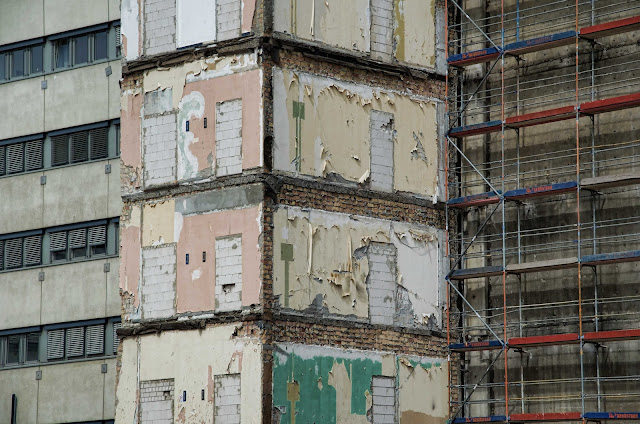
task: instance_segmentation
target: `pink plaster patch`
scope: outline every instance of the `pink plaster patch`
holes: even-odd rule
[[[177,313],[215,310],[215,238],[238,234],[242,234],[242,306],[258,304],[261,286],[260,273],[261,258],[258,242],[260,236],[258,226],[259,210],[257,207],[248,209],[223,211],[206,214],[185,217],[177,245]],[[189,264],[186,264],[186,253],[190,256]],[[200,268],[199,274],[193,272]]]

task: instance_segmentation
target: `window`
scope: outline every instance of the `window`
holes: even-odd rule
[[[0,81],[10,79],[21,78],[26,76],[39,74],[43,72],[43,44],[34,44],[32,46],[0,52]]]
[[[21,268],[35,266],[41,264],[41,234],[23,237],[9,238],[0,241],[0,270],[4,270]]]
[[[90,227],[59,231],[49,233],[51,262],[65,261],[75,259],[106,255],[106,225],[101,225]]]
[[[90,63],[99,60],[103,60],[108,58],[108,32],[104,30],[91,33],[87,33],[54,41],[54,69],[63,68]]]
[[[39,342],[40,332],[27,332],[29,333],[15,334],[0,337],[0,367],[5,366],[15,366],[38,361]]]
[[[116,57],[119,58],[121,57],[121,48],[122,44],[121,39],[121,27],[119,26],[115,26],[116,40]]]
[[[101,355],[105,354],[105,324],[90,325],[48,330],[47,337],[47,361],[69,359],[75,359]]]
[[[90,160],[102,159],[108,157],[108,127],[103,127],[90,130],[80,131],[67,134],[53,136],[51,139],[51,148],[52,166],[59,166],[74,163],[84,162]]]
[[[34,140],[24,142],[9,144],[4,146],[0,146],[0,176],[18,173],[40,169],[43,167],[43,145],[42,140]]]

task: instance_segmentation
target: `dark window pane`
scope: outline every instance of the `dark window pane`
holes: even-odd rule
[[[27,344],[26,361],[38,361],[39,333],[28,333],[27,336]]]
[[[55,68],[61,68],[69,66],[69,43],[67,39],[63,40],[60,40],[56,42],[54,50],[55,56],[54,58]]]
[[[88,62],[88,36],[80,36],[75,38],[75,49],[74,64],[82,64]]]
[[[11,77],[20,77],[25,75],[25,68],[24,64],[25,50],[17,50],[12,52],[12,72]]]
[[[6,67],[6,55],[1,53],[0,54],[0,81],[5,80],[6,78],[5,65]]]
[[[95,60],[105,59],[108,57],[107,48],[107,32],[103,31],[104,32],[99,32],[94,35]]]
[[[31,47],[31,73],[39,73],[43,71],[43,46],[39,45]]]
[[[15,364],[19,363],[20,340],[21,336],[17,335],[8,336],[7,351],[7,364]]]

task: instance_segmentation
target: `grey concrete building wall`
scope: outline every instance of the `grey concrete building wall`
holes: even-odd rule
[[[48,255],[46,229],[119,217],[123,205],[120,197],[119,158],[116,149],[117,121],[120,117],[119,81],[122,73],[115,34],[120,16],[119,0],[68,0],[63,3],[37,0],[27,2],[8,0],[0,4],[0,47],[11,50],[22,48],[19,42],[38,43],[43,36],[43,69],[27,68],[28,75],[13,75],[0,79],[0,142],[17,142],[16,138],[41,134],[41,164],[15,174],[0,175],[0,189],[3,199],[0,203],[0,236],[23,231],[44,231],[41,252]],[[0,423],[11,422],[11,401],[14,394],[17,400],[16,420],[20,423],[103,422],[114,419],[116,361],[113,349],[113,321],[119,318],[117,238],[114,220],[109,235],[109,252],[52,264],[49,257],[43,256],[40,265],[16,270],[0,269],[0,339],[6,340],[7,332],[38,334],[37,360],[25,358],[26,343],[21,349],[19,363],[7,362],[3,346],[0,362]],[[82,162],[51,166],[51,132],[95,124],[105,129],[108,138],[106,155],[88,157]],[[53,69],[54,39],[78,36],[69,32],[87,28],[91,30],[89,37],[106,30],[107,56],[96,58],[96,50],[90,50],[85,64],[77,47],[77,63]],[[86,342],[81,342],[82,355],[69,359],[47,360],[47,327],[58,325],[77,325],[94,320]],[[27,65],[34,64],[36,49],[26,50]],[[79,338],[85,330],[75,330]]]

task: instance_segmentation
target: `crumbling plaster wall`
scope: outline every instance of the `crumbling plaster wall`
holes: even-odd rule
[[[169,68],[159,68],[147,71],[143,75],[133,76],[123,84],[121,103],[122,147],[122,164],[121,179],[123,186],[123,193],[128,194],[141,191],[144,185],[164,185],[192,179],[216,178],[216,104],[229,100],[242,99],[242,144],[241,161],[243,170],[259,167],[263,165],[263,123],[262,70],[258,69],[257,55],[253,53],[221,57],[215,56]],[[166,150],[158,151],[142,145],[145,120],[172,115],[176,116],[175,154]],[[144,181],[145,166],[169,159],[176,162],[172,179]],[[150,137],[159,137],[152,133]]]
[[[174,392],[173,423],[213,423],[215,390],[214,381],[216,376],[235,374],[240,374],[241,384],[241,404],[240,411],[242,423],[260,423],[262,412],[262,386],[259,382],[262,374],[262,349],[259,339],[250,336],[238,335],[240,324],[235,324],[196,330],[180,330],[126,338],[122,342],[123,347],[116,394],[117,402],[116,411],[117,423],[136,423],[140,409],[140,387],[142,382],[174,379]]]
[[[435,228],[318,210],[307,210],[296,207],[280,207],[274,214],[274,295],[279,297],[279,306],[284,309],[314,314],[348,316],[370,321],[370,305],[375,304],[369,280],[382,270],[371,266],[367,250],[372,242],[392,244],[397,251],[397,263],[391,264],[391,268],[396,269],[394,285],[396,294],[393,323],[397,325],[437,327],[441,321],[442,293],[440,286],[443,267],[440,241],[443,235]]]
[[[163,312],[162,316],[167,318],[179,314],[214,312],[220,309],[230,310],[219,303],[215,295],[216,269],[216,254],[215,247],[217,238],[238,235],[242,237],[241,251],[242,255],[241,307],[248,307],[259,303],[261,288],[260,268],[261,264],[260,244],[262,227],[262,193],[260,185],[246,186],[139,204],[128,204],[125,208],[121,223],[121,251],[124,258],[120,271],[120,284],[125,320],[137,320],[159,316],[152,312],[157,295],[147,299],[148,292],[145,288],[160,278],[164,285],[167,274],[172,280],[173,292],[171,313]],[[175,249],[174,263],[162,262],[160,273],[154,268],[155,262],[144,266],[142,252],[168,248]],[[149,275],[144,275],[143,269],[154,269]],[[154,260],[155,256],[147,252],[146,256]]]
[[[367,184],[370,178],[371,166],[370,116],[372,110],[393,114],[395,136],[393,154],[393,187],[395,191],[408,192],[438,198],[438,166],[439,162],[438,141],[439,126],[436,118],[438,114],[437,100],[379,88],[332,79],[306,73],[273,68],[274,124],[274,168],[281,171]]]
[[[390,410],[400,424],[425,423],[444,423],[448,415],[447,369],[445,361],[437,358],[404,356],[385,352],[340,349],[309,345],[279,343],[274,350],[273,385],[273,423],[314,422],[363,423],[376,422],[377,405],[372,392],[372,381],[374,376],[384,376],[394,380],[393,398],[395,403]]]
[[[168,2],[172,6],[171,10],[176,16],[166,16],[174,20],[172,39],[174,49],[201,43],[205,44],[217,41],[216,36],[216,0],[171,0],[162,4],[164,8]],[[163,32],[163,27],[155,27],[151,21],[146,23],[150,26],[145,28],[145,0],[122,0],[121,9],[123,55],[128,62],[150,53],[143,50],[144,40],[150,37],[170,35]],[[240,3],[241,16],[239,33],[244,34],[252,32],[253,28],[254,15],[256,7],[256,0],[234,0]],[[153,10],[148,13],[163,14],[164,10]]]
[[[443,56],[443,51],[438,46],[443,45],[444,41],[440,33],[436,31],[436,9],[436,0],[422,1],[397,0],[383,1],[357,0],[353,1],[327,0],[302,1],[297,0],[275,0],[274,9],[274,30],[303,40],[326,44],[333,47],[357,52],[376,59],[382,59],[376,52],[372,52],[371,44],[379,41],[374,31],[378,31],[382,28],[379,15],[374,8],[391,8],[391,22],[384,18],[383,26],[392,30],[392,57],[397,61],[432,69],[436,66],[436,56]]]

